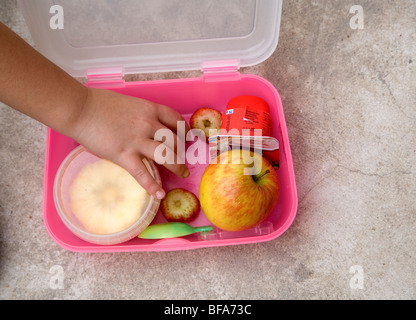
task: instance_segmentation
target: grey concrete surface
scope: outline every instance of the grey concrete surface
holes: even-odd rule
[[[273,55],[260,65],[241,69],[242,73],[256,74],[269,80],[281,94],[292,148],[299,199],[297,217],[288,231],[276,239],[265,243],[170,252],[106,253],[74,253],[61,248],[47,234],[42,219],[43,172],[46,131],[44,126],[0,103],[0,299],[415,299],[416,281],[416,130],[416,3],[412,0],[384,1],[362,0],[331,1],[327,0],[302,1],[284,1],[279,45]],[[3,0],[0,5],[0,20],[33,45],[16,1]],[[128,76],[132,80],[182,78],[200,75],[199,71]],[[363,6],[364,29],[352,29],[349,22],[355,15],[349,9],[354,5]],[[57,287],[53,280],[58,271],[62,272],[62,285]]]

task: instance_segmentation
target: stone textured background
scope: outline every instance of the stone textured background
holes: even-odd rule
[[[293,155],[299,200],[298,215],[289,230],[277,239],[264,243],[173,252],[83,254],[65,251],[48,236],[42,221],[43,172],[46,130],[44,126],[0,103],[0,299],[415,299],[416,281],[416,132],[416,4],[414,0],[383,1],[363,0],[355,1],[304,0],[299,1],[284,1],[279,45],[274,54],[260,65],[241,69],[242,73],[256,74],[269,80],[278,90],[282,98]],[[3,0],[0,5],[0,20],[33,45],[16,1]],[[199,71],[128,76],[128,80],[166,79],[199,76]],[[350,29],[350,7],[357,4],[364,8],[364,30]],[[57,288],[50,284],[58,267],[63,273],[63,287]],[[363,271],[363,287],[357,288],[354,281],[357,270]]]

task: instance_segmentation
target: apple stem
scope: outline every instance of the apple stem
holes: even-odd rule
[[[269,173],[270,173],[270,170],[266,170],[265,172],[260,174],[261,175],[257,175],[253,177],[254,181],[256,182],[264,176]]]

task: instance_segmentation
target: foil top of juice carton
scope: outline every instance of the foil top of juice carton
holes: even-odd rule
[[[248,135],[226,135],[228,134],[220,135],[211,136],[208,141],[209,143],[209,151],[211,160],[218,156],[220,153],[234,149],[247,149],[252,151],[261,153],[264,151],[273,151],[279,149],[279,142],[276,138],[269,136],[262,136],[256,135],[252,136]]]

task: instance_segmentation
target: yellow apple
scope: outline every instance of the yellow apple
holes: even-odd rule
[[[280,193],[280,183],[276,171],[268,161],[258,153],[238,149],[229,151],[219,155],[215,160],[206,167],[200,183],[199,196],[201,208],[211,223],[221,229],[228,231],[242,231],[253,227],[265,220],[269,215],[276,204]]]

